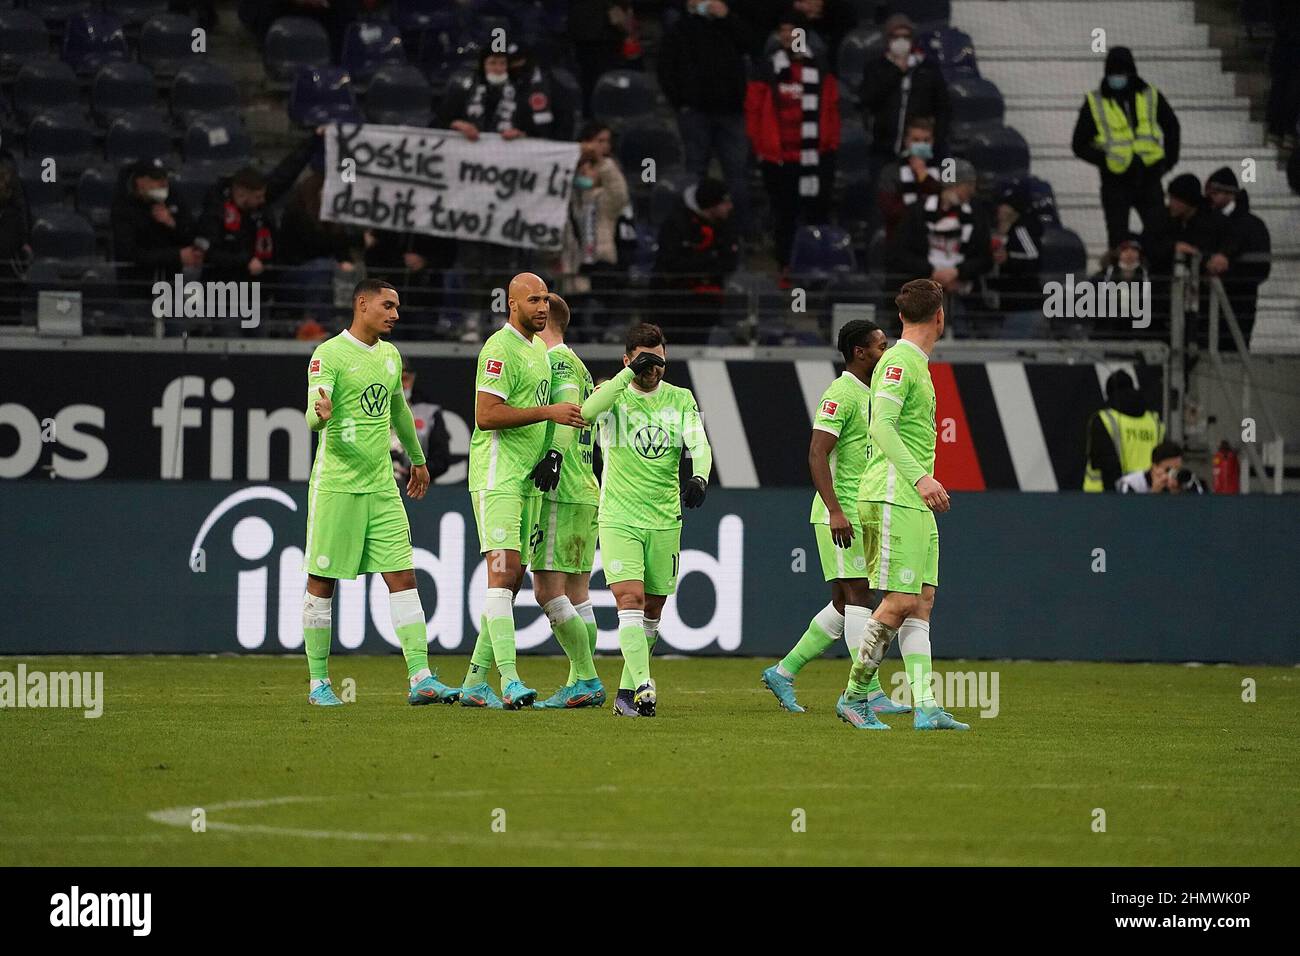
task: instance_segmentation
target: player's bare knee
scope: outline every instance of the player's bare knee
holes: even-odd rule
[[[333,598],[335,587],[335,580],[333,579],[320,577],[308,574],[307,591],[314,596],[328,598]]]
[[[662,616],[662,612],[666,601],[666,596],[658,595],[645,595],[644,602],[644,606],[645,616],[653,620],[657,620]]]

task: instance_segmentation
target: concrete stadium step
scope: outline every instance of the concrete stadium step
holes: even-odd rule
[[[1243,158],[1255,158],[1257,182],[1247,185],[1252,205],[1293,208],[1300,204],[1290,190],[1283,171],[1278,169],[1275,163],[1263,161],[1261,150],[1210,154],[1203,158],[1182,158],[1172,173],[1192,172],[1202,181],[1218,167],[1228,165],[1240,176],[1240,163]],[[1099,194],[1099,173],[1095,167],[1070,154],[1042,155],[1037,151],[1031,151],[1030,169],[1032,174],[1051,183],[1059,204],[1074,196],[1091,197],[1095,202]]]
[[[1095,0],[1069,3],[1058,0],[1020,0],[1010,3],[1000,0],[953,0],[951,23],[971,35],[980,56],[984,47],[997,48],[1007,46],[1007,37],[1077,37],[1079,47],[1090,51],[1093,29],[1106,29],[1107,47],[1125,45],[1133,49],[1141,69],[1143,51],[1194,46],[1204,47],[1208,45],[1209,25],[1195,22],[1195,4],[1190,0],[1148,0],[1139,6],[1127,0]]]
[[[1240,149],[1242,144],[1264,144],[1263,126],[1250,120],[1248,113],[1237,113],[1221,110],[1200,110],[1189,108],[1172,98],[1172,103],[1179,118],[1180,126],[1185,131],[1196,131],[1195,148],[1214,149],[1223,147]],[[1069,150],[1078,110],[1083,104],[1083,91],[1078,91],[1071,109],[1063,109],[1057,106],[1035,108],[1018,104],[1008,104],[1005,122],[1018,130],[1030,145],[1036,158],[1040,150],[1058,147]],[[1193,148],[1185,132],[1183,139],[1185,149]]]
[[[997,85],[1007,101],[1036,98],[1048,100],[1064,97],[1080,105],[1086,92],[1097,88],[1102,78],[1102,63],[1099,57],[1089,61],[1035,61],[1021,60],[979,61],[980,74]],[[1205,62],[1168,61],[1144,67],[1140,59],[1137,66],[1143,78],[1161,90],[1168,90],[1173,106],[1190,102],[1233,105],[1238,101],[1248,104],[1248,98],[1236,94],[1235,74],[1223,72],[1217,65]]]
[[[1283,273],[1300,275],[1300,264],[1295,261],[1300,255],[1300,210],[1280,211],[1276,212],[1265,210],[1259,215],[1270,231],[1273,255],[1275,262],[1273,272],[1280,277]],[[1091,205],[1079,205],[1060,210],[1063,225],[1077,233],[1094,260],[1106,250],[1106,233],[1103,214],[1098,200]],[[1130,215],[1134,229],[1138,229],[1138,220],[1135,214]]]

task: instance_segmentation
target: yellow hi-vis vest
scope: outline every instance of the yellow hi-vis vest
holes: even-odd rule
[[[1135,98],[1136,131],[1130,127],[1126,113],[1115,100],[1099,96],[1096,91],[1087,93],[1087,100],[1097,131],[1094,144],[1105,151],[1108,170],[1115,175],[1127,171],[1135,153],[1147,168],[1164,159],[1163,133],[1157,121],[1158,92],[1154,86],[1148,85]]]
[[[1140,416],[1130,416],[1109,408],[1104,408],[1095,413],[1100,417],[1116,448],[1120,463],[1121,474],[1148,469],[1152,462],[1152,452],[1163,439],[1164,427],[1154,412],[1149,411]],[[1090,421],[1088,431],[1089,435],[1083,492],[1101,492],[1105,490],[1100,470],[1092,465],[1091,442],[1092,429]]]

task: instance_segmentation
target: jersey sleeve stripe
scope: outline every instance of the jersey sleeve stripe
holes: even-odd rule
[[[878,391],[872,398],[885,398],[901,406],[905,405],[902,400],[891,394]]]
[[[489,388],[483,386],[479,386],[477,391],[494,395],[503,399],[504,400],[508,399],[508,395],[500,391]]]
[[[813,425],[813,429],[822,431],[833,435],[838,438],[840,436],[840,432],[831,428],[824,424],[819,423]]]

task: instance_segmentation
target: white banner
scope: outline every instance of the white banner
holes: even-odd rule
[[[522,138],[506,141],[500,135],[484,133],[473,143],[454,131],[366,124],[332,126],[326,136],[326,175],[321,208],[322,219],[361,227],[418,233],[532,249],[557,250],[561,244],[572,178],[581,151],[577,143]]]

